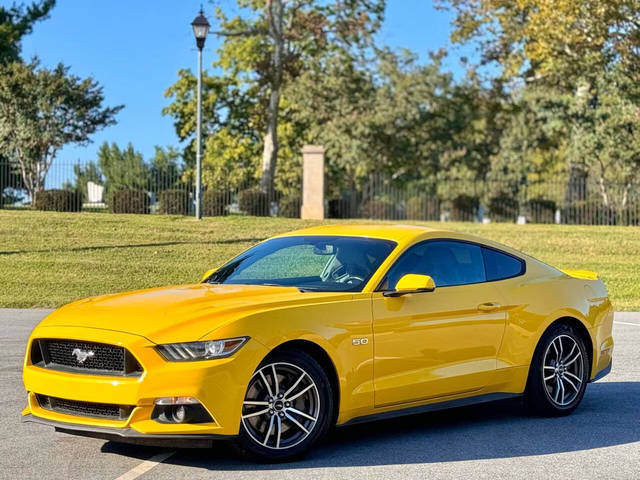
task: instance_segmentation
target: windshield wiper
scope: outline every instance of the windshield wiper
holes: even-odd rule
[[[313,292],[317,292],[322,290],[318,288],[308,287],[296,287],[301,293]]]

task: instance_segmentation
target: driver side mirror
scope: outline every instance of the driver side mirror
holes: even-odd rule
[[[205,272],[201,279],[201,282],[203,282],[217,270],[216,268],[212,268],[214,269],[210,269]]]
[[[397,297],[409,294],[431,292],[435,290],[436,286],[434,281],[429,275],[410,274],[406,274],[397,282],[395,290],[383,292],[383,295],[387,297]]]

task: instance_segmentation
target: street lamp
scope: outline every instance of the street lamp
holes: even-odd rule
[[[202,115],[201,109],[202,99],[202,50],[204,47],[206,38],[209,31],[210,25],[201,8],[199,14],[194,20],[191,25],[194,33],[198,50],[198,66],[197,89],[197,122],[196,133],[197,137],[196,141],[197,145],[196,158],[196,220],[202,219],[202,187],[201,183],[202,169],[201,161],[202,145],[201,131]]]

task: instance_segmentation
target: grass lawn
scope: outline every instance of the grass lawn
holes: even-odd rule
[[[320,223],[291,219],[242,217],[238,216],[211,218],[198,222],[190,218],[154,215],[122,215],[82,213],[75,214],[23,211],[0,210],[0,307],[55,307],[76,299],[88,296],[154,286],[196,282],[207,269],[216,266],[253,244],[274,234]],[[597,271],[606,283],[616,310],[640,310],[640,227],[578,226],[449,223],[445,224],[423,224],[476,234],[514,247],[559,268],[582,268]]]

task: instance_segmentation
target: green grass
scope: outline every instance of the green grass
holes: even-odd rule
[[[154,215],[68,214],[43,212],[0,210],[0,307],[55,307],[76,299],[88,296],[154,286],[196,282],[206,269],[216,266],[255,243],[274,234],[320,223],[290,219],[239,217],[210,218],[197,222],[190,218]],[[559,268],[583,268],[597,271],[605,282],[617,310],[640,310],[640,227],[575,226],[450,223],[444,224],[426,224],[475,234],[509,245]]]

